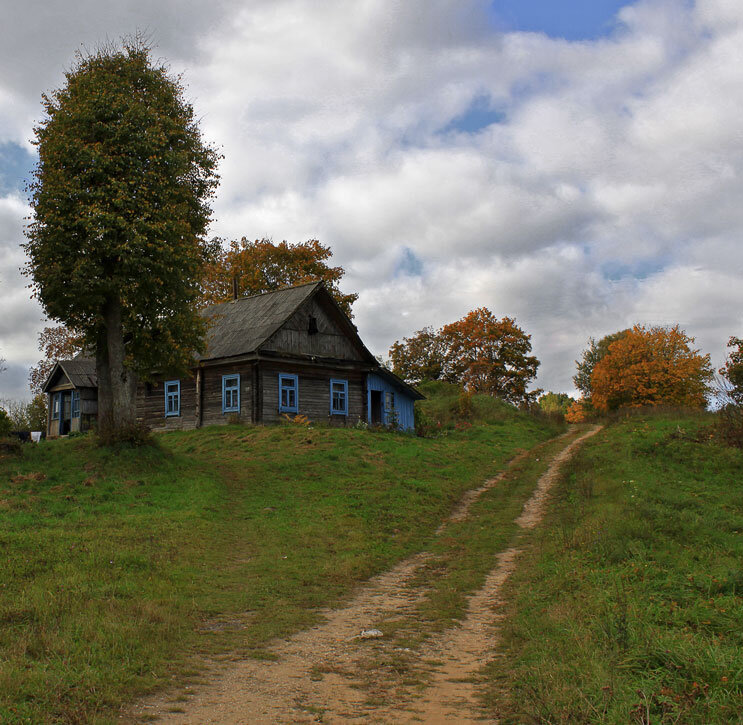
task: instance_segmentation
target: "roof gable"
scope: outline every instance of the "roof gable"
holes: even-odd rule
[[[207,352],[198,358],[203,360],[233,357],[265,350],[280,350],[284,352],[303,352],[292,341],[292,335],[283,333],[294,328],[298,334],[303,317],[308,316],[313,305],[322,310],[323,318],[327,321],[326,328],[332,328],[331,334],[345,337],[354,353],[345,357],[372,363],[376,362],[373,356],[362,343],[354,326],[321,282],[315,282],[239,299],[206,308],[202,313],[210,321],[207,337]],[[319,352],[313,354],[330,357],[335,356],[331,354],[325,355]]]
[[[247,297],[211,306],[202,311],[209,323],[207,335],[207,352],[197,359],[210,359],[231,357],[256,351],[294,312],[315,290],[322,283],[316,282],[310,284]]]
[[[53,367],[42,388],[42,392],[46,392],[51,387],[58,385],[61,377],[66,377],[70,384],[77,388],[93,388],[97,387],[97,380],[96,363],[93,359],[82,357],[78,357],[73,359],[58,361]]]

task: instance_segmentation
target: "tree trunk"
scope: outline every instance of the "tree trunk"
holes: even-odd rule
[[[108,361],[108,354],[105,328],[102,328],[98,331],[96,343],[96,367],[98,391],[97,424],[101,432],[109,432],[112,428],[112,399],[110,375],[110,371]]]
[[[97,362],[99,393],[99,426],[103,432],[114,434],[133,428],[136,424],[136,374],[125,366],[126,351],[123,336],[121,301],[116,298],[108,301],[103,308],[104,329],[98,339]]]

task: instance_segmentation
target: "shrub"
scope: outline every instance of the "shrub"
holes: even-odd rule
[[[565,413],[565,421],[569,423],[578,423],[585,422],[587,418],[587,410],[585,402],[582,398],[573,402]]]
[[[139,424],[136,424],[115,429],[111,426],[105,426],[97,432],[97,441],[99,445],[107,447],[115,447],[119,446],[136,447],[155,445],[151,432],[146,426]]]
[[[20,455],[22,450],[22,445],[20,439],[13,437],[7,437],[3,438],[0,438],[0,455]]]
[[[13,428],[13,424],[10,417],[6,411],[2,408],[0,408],[0,437],[6,436],[10,433]]]

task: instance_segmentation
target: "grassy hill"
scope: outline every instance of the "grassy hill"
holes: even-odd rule
[[[533,547],[520,564],[510,584],[503,640],[505,654],[491,665],[492,705],[501,722],[602,723],[741,723],[743,695],[743,451],[718,445],[710,437],[710,416],[663,415],[630,417],[614,423],[586,444],[566,470],[542,528],[532,536]]]
[[[464,491],[496,472],[516,453],[556,434],[556,428],[492,399],[463,395],[459,389],[434,384],[422,406],[427,439],[393,432],[289,425],[278,427],[230,426],[159,435],[155,448],[106,450],[84,437],[24,446],[22,456],[0,458],[0,547],[4,564],[0,586],[0,722],[106,722],[126,699],[168,682],[173,674],[188,677],[192,656],[232,649],[260,657],[267,641],[313,623],[317,607],[334,603],[357,583],[427,545],[439,523]]]

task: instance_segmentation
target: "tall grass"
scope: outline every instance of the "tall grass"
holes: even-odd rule
[[[503,638],[504,656],[490,666],[491,706],[503,722],[604,723],[740,723],[743,699],[743,527],[743,452],[716,444],[710,437],[709,417],[656,413],[652,416],[635,416],[615,423],[588,443],[565,472],[549,515],[509,586],[509,603]]]

